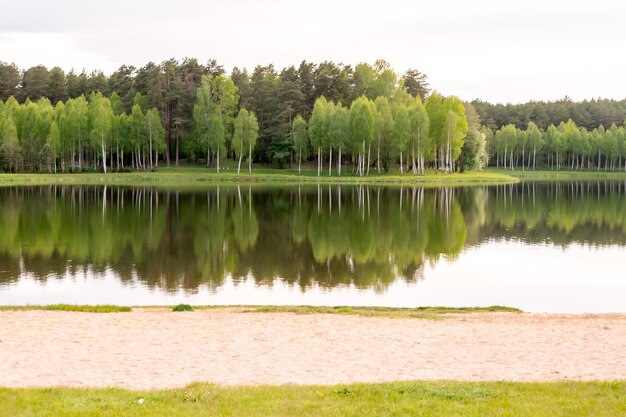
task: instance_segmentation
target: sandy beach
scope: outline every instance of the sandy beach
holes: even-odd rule
[[[626,314],[576,315],[489,313],[458,315],[439,320],[392,318],[321,314],[301,315],[285,313],[243,313],[235,309],[202,310],[176,314],[166,309],[136,309],[130,313],[101,314],[47,311],[0,311],[0,386],[11,387],[53,386],[96,387],[114,386],[137,389],[179,387],[197,381],[231,385],[284,384],[337,384],[341,383],[444,379],[474,381],[492,380],[533,381],[626,379]]]

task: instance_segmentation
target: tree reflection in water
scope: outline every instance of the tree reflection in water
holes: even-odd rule
[[[16,187],[0,188],[0,285],[11,283],[26,275],[40,281],[64,279],[68,276],[82,276],[88,271],[97,275],[112,271],[121,282],[138,281],[149,287],[192,292],[203,286],[218,289],[230,275],[236,280],[251,278],[258,284],[270,285],[276,279],[305,288],[315,285],[330,288],[342,285],[383,290],[398,278],[410,282],[420,279],[426,262],[435,265],[441,257],[454,258],[467,248],[488,240],[513,239],[532,244],[549,242],[565,246],[575,242],[590,245],[623,245],[626,241],[626,193],[624,182],[583,182],[579,183],[527,183],[493,187],[447,188],[407,188],[329,185],[306,187],[265,188],[245,186],[214,187],[201,191],[172,191],[149,188],[74,186]]]

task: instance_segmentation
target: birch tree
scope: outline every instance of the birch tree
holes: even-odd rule
[[[399,158],[401,175],[404,173],[404,158],[407,147],[411,137],[411,125],[408,111],[405,105],[400,105],[397,110],[394,121],[393,134],[393,144],[394,154]]]
[[[106,163],[107,153],[107,143],[111,131],[112,125],[113,112],[111,106],[110,100],[100,94],[97,94],[94,99],[95,100],[92,123],[93,127],[91,131],[92,140],[99,142],[102,161],[102,166],[105,174],[107,172],[107,167]]]
[[[149,141],[150,168],[158,167],[159,154],[165,147],[165,133],[164,128],[161,122],[160,116],[156,108],[152,108],[145,113],[145,131]]]
[[[305,120],[299,115],[297,115],[294,120],[292,124],[292,128],[291,133],[295,151],[298,158],[298,173],[301,174],[301,163],[304,155],[304,158],[308,157],[308,147],[309,139],[307,129],[307,124]]]
[[[424,174],[425,170],[425,164],[427,156],[432,152],[432,148],[429,135],[430,123],[426,109],[418,97],[414,104],[408,107],[411,130],[411,135],[409,141],[409,145],[411,153],[413,174],[419,173]]]
[[[372,102],[362,95],[352,103],[349,114],[350,118],[349,123],[353,151],[357,156],[357,172],[361,176],[366,175],[366,154],[370,148],[374,137],[375,130],[374,126],[375,122],[375,108]]]
[[[350,134],[349,128],[350,118],[348,109],[339,104],[335,106],[330,117],[328,132],[329,142],[332,147],[336,148],[338,152],[337,171],[338,175],[341,176],[342,160],[342,153],[346,146],[349,140]],[[329,168],[329,175],[332,168],[332,164]]]
[[[381,172],[381,160],[383,157],[385,152],[388,152],[393,132],[393,117],[388,98],[379,96],[376,99],[374,103],[376,107],[375,138],[376,145],[377,171],[379,176]]]
[[[309,125],[309,136],[311,144],[315,151],[317,158],[317,174],[319,177],[322,169],[322,149],[327,135],[328,127],[328,103],[325,97],[323,95],[315,101]]]

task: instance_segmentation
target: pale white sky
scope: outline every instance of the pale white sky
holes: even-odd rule
[[[134,1],[130,0],[42,0],[20,1],[0,0],[3,19],[0,25],[0,61],[15,62],[21,69],[40,64],[87,70],[101,69],[108,74],[123,64],[141,66],[150,61],[158,62],[170,58],[196,57],[203,62],[213,57],[228,70],[235,66],[252,69],[255,65],[273,63],[279,68],[306,60],[316,62],[327,60],[351,64],[385,58],[399,74],[408,68],[417,68],[428,75],[432,87],[444,94],[453,94],[468,100],[476,98],[501,102],[521,102],[533,99],[559,99],[568,94],[573,99],[604,97],[622,99],[626,97],[626,1],[620,0],[405,0],[374,1],[370,0],[231,0],[227,1],[177,0]]]

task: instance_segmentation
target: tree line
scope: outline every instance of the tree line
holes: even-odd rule
[[[66,73],[58,66],[50,70],[40,65],[22,71],[13,64],[0,62],[0,101],[6,101],[12,96],[21,104],[28,99],[33,102],[46,97],[52,104],[81,96],[90,97],[92,93],[99,92],[109,98],[115,93],[119,98],[120,112],[130,113],[138,92],[144,97],[146,107],[158,110],[164,130],[165,147],[163,151],[163,158],[166,164],[178,164],[180,156],[194,161],[206,157],[206,147],[201,145],[200,133],[196,128],[194,109],[197,99],[196,95],[204,77],[224,76],[234,83],[237,95],[233,114],[237,115],[242,108],[256,115],[258,126],[258,139],[253,159],[258,162],[282,165],[291,161],[293,154],[291,124],[297,114],[308,120],[311,114],[315,100],[323,95],[329,100],[348,106],[355,99],[363,95],[371,99],[381,96],[390,97],[399,85],[410,94],[425,99],[429,89],[426,76],[417,70],[408,70],[401,78],[392,70],[387,62],[380,60],[373,65],[363,63],[354,67],[327,61],[317,64],[304,61],[298,66],[291,66],[278,71],[272,65],[258,66],[250,73],[245,69],[235,68],[227,77],[223,67],[213,60],[202,64],[192,57],[180,61],[171,59],[158,64],[151,62],[139,68],[124,65],[107,77],[102,71],[76,73],[72,71]],[[227,147],[234,126],[226,123]],[[235,149],[227,149],[228,156],[236,158]]]
[[[576,102],[567,97],[556,101],[534,101],[518,104],[493,104],[476,99],[472,103],[480,115],[480,123],[495,131],[501,127],[512,124],[521,129],[526,129],[532,120],[540,129],[545,130],[551,125],[557,125],[570,119],[579,126],[591,130],[602,125],[606,130],[613,124],[621,125],[626,118],[626,100],[601,99],[601,98]]]
[[[122,111],[119,97],[115,93],[108,97],[97,91],[86,98],[82,95],[75,99],[71,98],[53,105],[47,97],[33,102],[28,99],[21,105],[13,96],[4,103],[0,101],[0,153],[3,168],[9,172],[81,172],[91,170],[101,170],[107,172],[114,169],[118,171],[151,169],[158,166],[159,154],[165,148],[164,131],[157,108],[147,108],[144,97],[139,93],[135,96],[133,105],[129,113]]]
[[[140,93],[136,93],[129,111],[125,112],[120,95],[113,92],[109,98],[98,91],[90,94],[87,98],[83,95],[58,102],[54,105],[46,96],[34,102],[27,98],[21,105],[13,96],[5,102],[0,101],[0,164],[7,172],[80,172],[96,170],[101,171],[151,170],[158,167],[160,157],[166,148],[165,133],[161,116],[157,108],[148,108],[146,97]],[[235,117],[237,90],[231,79],[224,76],[204,76],[197,91],[193,112],[195,126],[192,146],[206,153],[208,167],[213,160],[219,173],[220,154],[225,155],[227,143],[239,160],[239,168],[243,158],[247,157],[251,168],[251,156],[256,144],[258,126],[255,115],[242,108]]]
[[[298,115],[294,120],[292,129],[299,170],[302,161],[312,153],[317,161],[317,172],[319,176],[327,159],[328,175],[332,175],[334,156],[336,163],[336,173],[340,176],[345,156],[352,162],[352,169],[358,176],[368,175],[373,166],[379,175],[392,164],[398,163],[402,174],[406,170],[416,174],[423,174],[428,165],[449,172],[455,171],[455,165],[461,155],[468,129],[465,106],[457,97],[444,97],[437,93],[430,94],[424,104],[419,96],[413,97],[407,92],[400,90],[390,98],[379,96],[374,100],[362,96],[353,101],[349,107],[328,100],[323,96],[316,100],[309,123]],[[484,144],[477,149],[480,159],[484,159],[485,148]],[[472,168],[480,167],[480,163],[464,162]],[[478,140],[485,140],[485,135],[481,134]]]
[[[557,126],[550,124],[544,132],[532,120],[526,129],[521,129],[512,124],[504,126],[493,133],[489,128],[483,128],[488,138],[490,154],[490,162],[493,166],[516,170],[535,169],[539,166],[557,170],[564,169],[586,169],[607,170],[626,169],[626,124],[622,125],[611,124],[607,130],[601,125],[591,130],[578,126],[570,119],[566,122],[561,122]]]
[[[229,76],[215,60],[202,65],[194,58],[151,63],[139,68],[123,66],[109,76],[99,71],[77,73],[37,66],[22,71],[14,65],[0,62],[0,155],[4,171],[105,170],[150,169],[162,162],[177,165],[182,157],[194,163],[201,160],[220,171],[220,159],[229,158],[251,170],[253,161],[281,167],[314,159],[319,176],[326,165],[329,176],[350,167],[358,175],[368,175],[372,169],[379,173],[397,165],[401,172],[422,173],[429,168],[450,172],[491,166],[511,168],[574,168],[617,169],[624,166],[624,125],[626,102],[600,99],[576,103],[566,98],[555,102],[533,102],[515,105],[491,104],[477,100],[469,103],[430,92],[426,75],[414,69],[399,77],[385,60],[349,66],[328,61],[317,64],[306,62],[277,71],[272,65],[255,67],[252,73],[235,67]],[[139,129],[140,118],[146,119],[149,111],[151,123]]]

